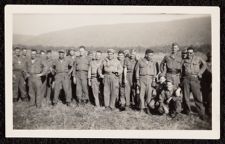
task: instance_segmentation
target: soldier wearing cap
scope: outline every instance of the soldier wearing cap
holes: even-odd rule
[[[171,51],[172,50],[171,54],[169,56],[165,56],[160,65],[160,69],[162,73],[166,74],[166,78],[168,78],[173,79],[175,86],[177,86],[178,87],[180,83],[180,79],[182,64],[182,58],[178,51],[179,51],[179,47],[178,44],[174,43],[172,45]]]
[[[13,101],[18,101],[19,99],[20,98],[23,100],[25,100],[29,97],[27,97],[26,86],[25,76],[24,71],[26,58],[25,60],[21,55],[20,49],[21,48],[17,47],[15,49],[15,55],[13,57]],[[20,93],[20,97],[19,96]]]
[[[27,59],[27,50],[24,46],[22,49],[22,58]]]
[[[113,49],[109,49],[107,50],[108,56],[103,61],[98,70],[98,72],[101,78],[104,78],[103,82],[104,84],[104,104],[107,110],[109,109],[114,110],[116,110],[115,107],[116,100],[118,99],[119,89],[119,75],[121,75],[123,71],[123,68],[118,59],[114,57],[114,51]]]
[[[162,114],[168,114],[173,118],[179,113],[181,112],[182,108],[181,104],[182,102],[182,98],[181,89],[179,88],[177,89],[175,85],[174,87],[173,80],[171,79],[167,79],[166,84],[166,88],[162,90],[162,91],[159,95],[158,102],[159,106],[157,108],[159,113]]]
[[[53,91],[53,83],[54,77],[52,71],[53,73],[53,63],[52,52],[51,50],[47,50],[46,56],[44,60],[47,66],[47,73],[45,77],[46,77],[46,83],[45,85],[46,87],[43,91],[45,99],[46,97],[46,102],[47,104],[51,104],[51,95]]]
[[[26,77],[28,77],[29,94],[30,98],[30,105],[28,106],[35,106],[39,108],[41,107],[42,103],[43,96],[41,92],[42,81],[41,80],[41,76],[45,75],[47,71],[47,67],[45,63],[41,59],[37,57],[37,50],[34,50],[34,48],[31,52],[31,58],[26,61],[25,65],[25,69]]]
[[[85,55],[86,51],[86,48],[84,46],[80,46],[79,48],[80,56],[76,58],[76,59],[73,66],[73,73],[74,83],[76,83],[76,94],[78,101],[78,103],[82,104],[84,103],[88,103],[89,101],[88,81],[88,72],[90,63],[90,59]]]
[[[148,114],[149,113],[149,109],[147,107],[150,102],[150,101],[152,97],[152,93],[153,87],[152,89],[152,84],[155,79],[157,72],[156,66],[156,62],[154,61],[153,60],[153,53],[154,53],[151,49],[147,49],[145,53],[145,57],[140,59],[137,64],[136,67],[136,73],[137,85],[140,89],[139,100],[140,98],[140,108],[141,112],[145,112],[143,111],[146,110]]]
[[[55,79],[54,94],[53,105],[56,105],[58,101],[59,96],[61,89],[63,89],[65,93],[66,101],[67,106],[71,106],[71,100],[72,96],[71,89],[71,84],[69,74],[70,76],[70,71],[69,67],[72,67],[73,63],[70,58],[65,57],[65,52],[62,50],[60,50],[59,53],[59,58],[53,62],[53,63],[54,70],[51,72],[55,75]]]
[[[90,63],[89,69],[88,72],[88,83],[92,90],[92,91],[94,98],[95,105],[98,109],[100,106],[100,96],[102,95],[101,91],[102,92],[100,87],[102,80],[99,76],[98,74],[98,70],[102,62],[102,61],[101,57],[102,53],[101,51],[97,51],[95,56],[95,60],[92,60]]]
[[[190,96],[190,92],[192,92],[195,102],[196,107],[200,117],[200,119],[204,119],[205,115],[204,107],[203,104],[201,88],[200,84],[200,80],[202,77],[202,75],[206,68],[206,62],[201,58],[195,55],[194,56],[194,51],[192,47],[189,47],[187,50],[187,58],[184,60],[183,65],[183,70],[182,70],[184,75],[183,78],[184,97],[184,112],[187,114],[189,114],[191,110],[190,107],[190,100],[189,102]]]
[[[136,81],[135,76],[135,67],[137,63],[136,56],[136,50],[132,49],[134,50],[130,50],[130,54],[125,60],[124,65],[125,81],[125,95],[126,105],[126,109],[129,109],[130,107],[130,101],[133,107],[134,105],[135,107],[135,85]]]
[[[126,78],[126,72],[124,71],[125,69],[125,56],[124,51],[120,50],[118,53],[118,59],[123,68],[122,74],[119,76],[119,96],[120,102],[122,109],[124,109],[126,104],[125,91],[125,81],[127,81]]]

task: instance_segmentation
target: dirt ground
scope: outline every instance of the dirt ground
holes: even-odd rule
[[[179,115],[173,119],[165,115],[160,116],[158,115],[149,115],[141,113],[138,111],[130,110],[132,111],[118,111],[114,112],[110,111],[105,111],[104,109],[96,110],[93,105],[89,104],[82,106],[77,107],[74,103],[71,108],[61,103],[54,107],[45,104],[42,108],[38,109],[34,107],[27,108],[27,102],[16,102],[13,106],[13,129],[58,129],[91,130],[147,130],[206,130],[211,129],[211,121],[203,121],[198,118],[195,114],[189,116],[182,114]]]

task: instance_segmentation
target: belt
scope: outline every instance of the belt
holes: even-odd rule
[[[76,72],[88,72],[88,70],[76,70]]]
[[[154,77],[154,75],[140,75],[140,77],[149,76],[150,77]]]
[[[167,73],[172,74],[178,74],[182,71],[179,69],[167,69]]]

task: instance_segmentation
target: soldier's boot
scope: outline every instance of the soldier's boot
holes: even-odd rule
[[[69,102],[66,103],[67,107],[71,107],[71,103]]]

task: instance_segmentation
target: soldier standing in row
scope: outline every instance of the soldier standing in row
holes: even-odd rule
[[[91,61],[90,64],[88,72],[88,83],[92,90],[92,94],[93,92],[95,106],[98,108],[100,107],[100,96],[102,96],[102,95],[101,91],[102,92],[100,87],[102,80],[99,76],[98,74],[98,70],[102,62],[101,57],[102,53],[101,51],[97,51],[95,56],[95,60]]]
[[[53,74],[55,74],[55,81],[54,94],[53,105],[56,105],[58,101],[59,97],[59,96],[61,89],[63,89],[65,93],[66,101],[67,106],[71,106],[71,100],[72,96],[71,89],[71,84],[69,74],[70,76],[70,71],[69,67],[72,67],[73,63],[69,58],[65,57],[65,52],[62,50],[60,50],[59,53],[59,58],[53,62],[53,65],[54,69]]]
[[[89,98],[88,83],[88,72],[90,63],[90,59],[85,55],[86,51],[86,48],[84,46],[80,46],[79,48],[80,56],[76,58],[76,59],[73,66],[73,80],[75,84],[76,82],[76,95],[78,99],[78,103],[80,104],[87,103],[89,102]]]
[[[120,50],[118,53],[118,59],[120,63],[123,68],[122,74],[120,75],[119,76],[119,97],[122,110],[123,109],[125,109],[126,102],[125,93],[125,89],[126,73],[124,68],[125,60],[125,56],[124,51]]]
[[[184,59],[183,66],[183,71],[184,75],[183,79],[184,97],[184,112],[187,114],[189,114],[191,110],[190,105],[189,98],[190,100],[190,91],[192,92],[197,110],[201,119],[204,119],[204,115],[205,113],[203,104],[201,88],[200,84],[200,80],[202,77],[202,75],[206,68],[206,62],[199,57],[195,55],[194,56],[194,51],[192,47],[189,47],[187,50],[187,57],[188,58]]]
[[[13,57],[13,93],[14,91],[13,96],[13,101],[15,102],[19,100],[20,97],[23,100],[25,100],[27,99],[26,84],[24,71],[25,63],[26,59],[25,59],[21,56],[21,52],[19,47],[16,47],[15,50],[15,55]],[[20,93],[20,96],[19,95]]]
[[[54,86],[53,81],[54,81],[53,70],[53,65],[52,52],[51,50],[47,50],[46,61],[47,69],[48,69],[46,77],[47,81],[46,79],[46,96],[45,94],[46,99],[46,103],[50,105],[51,103],[51,95],[53,92],[53,84]]]
[[[152,89],[152,84],[155,80],[156,74],[157,74],[156,63],[157,62],[153,61],[153,55],[154,55],[152,50],[151,49],[147,49],[145,53],[145,57],[139,60],[136,66],[136,72],[137,86],[139,87],[140,91],[140,112],[144,112],[145,109],[148,114],[149,114],[149,110],[147,107],[150,102],[150,101],[152,97],[152,93],[153,87]]]
[[[135,87],[136,83],[135,72],[135,67],[137,63],[136,56],[136,52],[135,50],[131,50],[129,56],[125,59],[124,70],[126,74],[124,75],[126,76],[125,83],[125,94],[126,104],[126,108],[124,109],[130,109],[130,101],[132,106],[135,106],[136,101],[135,100]]]
[[[31,106],[35,106],[39,108],[41,107],[43,96],[42,98],[41,87],[42,85],[41,76],[44,76],[46,74],[47,70],[47,68],[45,64],[41,59],[37,57],[37,52],[36,50],[32,50],[31,53],[31,59],[27,60],[25,64],[25,69],[26,77],[28,77],[29,93],[30,98],[30,102],[29,107]]]
[[[171,49],[172,51],[170,55],[169,56],[165,56],[160,65],[160,69],[163,74],[166,74],[166,79],[172,79],[174,81],[174,85],[177,87],[178,87],[180,83],[180,79],[182,64],[182,58],[180,54],[178,53],[179,49],[179,48],[178,44],[174,43],[172,45],[172,49]]]
[[[108,49],[107,51],[108,55],[106,59],[104,59],[98,71],[99,74],[101,78],[104,78],[103,82],[104,84],[104,104],[106,108],[106,110],[116,110],[115,107],[116,100],[118,99],[119,89],[119,75],[121,75],[123,70],[123,69],[120,63],[117,59],[118,58],[114,58],[114,50],[112,49]]]

